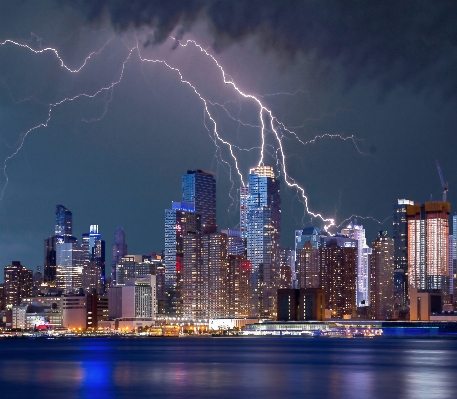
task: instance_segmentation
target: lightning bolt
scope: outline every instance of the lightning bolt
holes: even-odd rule
[[[6,171],[8,162],[21,150],[28,135],[38,129],[47,127],[51,121],[53,109],[65,103],[74,101],[80,98],[94,98],[102,93],[107,93],[108,100],[104,109],[99,118],[87,120],[87,122],[99,120],[105,117],[109,104],[112,100],[113,90],[122,80],[125,68],[132,55],[136,54],[142,63],[161,64],[178,75],[179,81],[191,88],[203,105],[203,123],[216,147],[216,154],[220,154],[218,159],[228,166],[230,179],[232,183],[230,194],[233,188],[232,169],[232,164],[242,185],[248,183],[240,169],[238,160],[235,151],[248,151],[259,150],[260,154],[257,164],[263,166],[266,154],[273,155],[276,160],[278,169],[282,174],[286,185],[295,190],[304,206],[306,213],[325,222],[325,230],[335,225],[335,219],[325,217],[321,214],[310,210],[308,197],[305,191],[288,172],[285,152],[283,142],[288,136],[304,146],[314,144],[319,140],[327,138],[352,142],[359,153],[364,155],[357,145],[355,137],[329,133],[318,135],[307,141],[300,138],[296,132],[277,119],[272,110],[261,100],[269,95],[254,95],[242,91],[213,55],[194,40],[188,40],[183,43],[175,39],[178,44],[175,48],[193,46],[206,57],[210,58],[213,63],[220,71],[223,82],[231,87],[239,97],[251,102],[256,106],[258,122],[254,124],[243,122],[240,117],[233,116],[226,108],[226,104],[208,101],[192,82],[186,79],[180,69],[161,59],[150,59],[143,56],[137,39],[135,46],[129,47],[124,43],[129,51],[121,65],[121,69],[116,80],[90,93],[80,93],[71,97],[66,97],[57,102],[47,104],[47,114],[45,120],[22,133],[16,148],[3,162],[3,171],[6,181],[1,192],[0,201],[2,200],[9,180]],[[239,147],[222,137],[216,117],[212,112],[212,107],[221,107],[232,120],[236,121],[241,125],[260,130],[260,145],[252,148],[245,148]],[[99,55],[113,38],[110,38],[101,48],[88,54],[80,65],[76,69],[68,66],[55,48],[48,47],[37,50],[28,45],[10,39],[0,42],[0,48],[9,45],[23,48],[36,54],[51,52],[60,61],[60,66],[70,73],[78,73],[88,64],[92,57]],[[267,143],[266,134],[273,134],[277,148]],[[221,146],[227,148],[231,161],[224,159],[222,153]],[[302,90],[298,90],[294,93],[275,93],[271,95],[294,95]]]

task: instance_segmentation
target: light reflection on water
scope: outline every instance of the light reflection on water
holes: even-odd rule
[[[177,398],[231,398],[235,397],[274,398],[304,397],[309,398],[409,398],[413,399],[432,398],[451,398],[457,391],[457,341],[435,341],[344,339],[264,339],[236,339],[208,338],[204,339],[94,339],[41,341],[13,340],[0,340],[0,383],[2,399],[17,397],[41,397],[98,399],[144,397]]]

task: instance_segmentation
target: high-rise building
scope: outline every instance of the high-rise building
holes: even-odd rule
[[[235,318],[245,318],[249,317],[250,313],[251,292],[250,287],[250,279],[251,277],[250,264],[245,255],[228,255],[228,270],[226,278],[224,282],[225,286],[225,293],[227,301],[226,308],[227,312],[226,317]]]
[[[93,291],[102,296],[105,292],[105,241],[101,239],[101,235],[98,231],[98,225],[91,225],[89,233],[83,234],[82,242],[83,258],[84,265],[83,266],[83,288],[88,293],[92,293]]]
[[[195,212],[201,216],[201,227],[203,232],[209,226],[216,226],[216,181],[214,177],[214,173],[201,170],[188,170],[187,173],[182,175],[182,202],[184,203],[191,204]]]
[[[79,293],[83,288],[83,283],[82,279],[83,275],[84,259],[84,251],[81,245],[76,242],[59,242],[58,240],[56,247],[56,261],[57,265],[56,270],[56,287],[60,289],[65,294]]]
[[[275,176],[272,166],[258,166],[250,170],[247,203],[246,225],[247,229],[247,257],[251,264],[251,312],[252,316],[275,317],[277,309],[276,303],[277,299],[277,289],[279,285],[279,273],[281,226],[281,215],[280,182]]]
[[[55,236],[65,236],[72,237],[72,212],[68,210],[65,206],[60,204],[56,205],[55,228]]]
[[[357,240],[339,236],[324,239],[324,246],[319,249],[319,256],[321,276],[321,284],[325,294],[325,305],[332,318],[343,318],[346,316],[352,317],[356,315],[357,307],[356,297],[357,285],[357,268],[358,244]]]
[[[393,230],[394,252],[394,264],[395,268],[394,273],[394,290],[395,306],[398,308],[405,308],[408,301],[408,225],[406,207],[409,205],[414,205],[414,201],[403,199],[398,199],[398,203],[393,206],[393,222],[392,226]]]
[[[200,233],[201,229],[201,216],[195,212],[194,204],[178,202],[173,202],[171,209],[165,210],[165,247],[164,256],[165,278],[165,293],[164,306],[166,314],[181,314],[182,310],[182,284],[181,279],[183,251],[183,240],[187,235]]]
[[[341,234],[357,241],[357,293],[357,306],[365,306],[369,305],[369,256],[371,252],[371,248],[368,247],[366,243],[365,230],[362,225],[357,225],[357,220],[353,220],[355,221],[350,223],[347,227],[341,231]]]
[[[111,277],[111,284],[115,286],[117,279],[116,270],[117,272],[117,266],[119,259],[127,255],[128,253],[127,245],[125,239],[125,235],[124,231],[122,227],[118,227],[115,232],[114,243],[112,249]]]
[[[319,257],[319,247],[313,247],[312,241],[306,241],[303,248],[299,248],[296,261],[298,272],[298,289],[307,288],[318,288],[322,287],[320,266]]]
[[[215,232],[208,234],[202,234],[188,235],[183,238],[182,286],[183,312],[184,316],[193,319],[203,319],[227,317],[227,298],[225,290],[225,286],[227,281],[228,267],[227,254],[227,236],[222,233]]]
[[[12,264],[4,267],[4,296],[3,301],[4,307],[11,306],[19,306],[22,299],[32,295],[33,281],[33,271],[27,269],[18,261],[13,261]]]
[[[278,288],[286,289],[288,288],[292,288],[292,275],[295,271],[295,251],[291,247],[287,248],[280,248],[280,269],[279,284]]]
[[[450,260],[451,258],[450,265],[450,281],[452,281],[452,290],[451,290],[454,307],[457,308],[457,214],[452,217],[453,228],[452,232],[453,230],[452,240],[450,243]]]
[[[241,230],[228,228],[230,229],[222,229],[220,232],[227,235],[227,251],[228,255],[242,255],[246,253],[246,239],[241,237]]]
[[[387,237],[387,231],[379,231],[377,238],[372,241],[372,249],[370,273],[370,300],[372,316],[375,319],[386,319],[392,317],[393,313],[394,295],[394,283],[393,279],[394,273],[394,243],[392,238]]]
[[[408,235],[408,272],[409,288],[415,288],[421,290],[426,290],[437,289],[441,290],[444,303],[448,303],[450,299],[449,265],[448,258],[449,252],[448,248],[449,242],[449,223],[448,219],[450,211],[450,203],[438,201],[436,202],[427,202],[422,205],[407,205]]]
[[[240,234],[242,238],[246,239],[247,237],[247,218],[248,206],[249,186],[243,186],[241,187],[240,188]]]

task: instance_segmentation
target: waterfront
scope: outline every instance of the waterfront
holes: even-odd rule
[[[36,340],[0,340],[0,384],[3,399],[33,397],[63,398],[145,398],[149,397],[172,398],[231,398],[235,397],[270,398],[290,398],[294,397],[321,398],[452,398],[457,390],[457,362],[457,341],[453,340],[340,339],[268,338],[209,338],[119,338]]]

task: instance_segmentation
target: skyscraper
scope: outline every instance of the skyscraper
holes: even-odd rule
[[[452,220],[453,222],[453,237],[451,250],[452,254],[452,261],[450,273],[452,277],[452,287],[453,301],[454,307],[457,307],[457,214],[454,215]]]
[[[172,209],[165,210],[165,250],[164,255],[165,277],[165,294],[164,305],[166,314],[180,314],[182,311],[182,283],[181,279],[183,252],[183,240],[185,236],[192,234],[198,234],[201,230],[201,220],[200,215],[196,213],[193,204],[178,202],[172,202]]]
[[[128,254],[128,250],[127,245],[125,239],[125,235],[124,231],[122,227],[117,227],[114,238],[114,243],[112,249],[112,253],[111,276],[111,284],[115,286],[117,279],[116,271],[117,273],[117,265],[120,259]]]
[[[246,218],[247,244],[247,256],[251,264],[251,293],[252,297],[251,310],[252,314],[264,317],[275,316],[277,309],[276,302],[277,298],[276,291],[279,285],[279,259],[281,228],[281,215],[280,182],[275,178],[273,168],[269,166],[258,166],[250,170],[248,192],[246,203],[247,207]]]
[[[394,284],[393,280],[394,270],[394,246],[393,239],[388,237],[386,231],[379,231],[377,238],[372,241],[372,249],[370,273],[370,300],[372,315],[373,319],[385,319],[393,316],[393,309],[394,297],[393,292]]]
[[[32,295],[33,281],[33,271],[27,269],[18,261],[13,261],[12,264],[4,267],[4,294],[3,303],[5,307],[10,305],[17,306],[21,304],[21,300],[26,297]]]
[[[347,315],[352,316],[356,316],[357,304],[356,300],[357,282],[357,259],[358,245],[357,240],[345,237],[337,236],[324,239],[324,246],[319,249],[319,257],[321,276],[321,285],[324,290],[325,296],[325,305],[332,318],[342,318]]]
[[[214,173],[201,170],[188,170],[187,173],[182,175],[182,203],[192,204],[195,213],[201,215],[201,227],[203,232],[207,226],[216,226],[216,181],[214,177]]]
[[[60,205],[56,205],[55,230],[55,236],[72,236],[72,214],[65,206],[58,204]]]
[[[393,206],[393,222],[392,226],[393,230],[394,254],[394,264],[395,268],[394,273],[394,290],[395,306],[401,308],[405,308],[408,301],[408,226],[406,209],[407,205],[414,205],[414,202],[406,199],[398,199],[398,203]]]
[[[89,233],[83,233],[82,246],[84,262],[83,271],[83,288],[88,293],[96,292],[97,294],[102,295],[105,293],[105,241],[101,239],[101,235],[98,231],[98,225],[91,225]]]
[[[365,306],[369,305],[369,256],[371,253],[371,249],[366,245],[365,231],[362,225],[357,225],[357,220],[353,220],[355,221],[350,223],[347,227],[341,231],[341,234],[357,241],[357,302],[357,306]]]
[[[407,205],[408,235],[408,270],[409,288],[424,289],[428,290],[433,289],[440,289],[442,293],[444,303],[448,303],[450,299],[449,294],[449,265],[448,258],[449,252],[448,248],[449,242],[449,223],[448,219],[450,211],[450,203],[438,201],[436,202],[427,202],[422,205]]]

